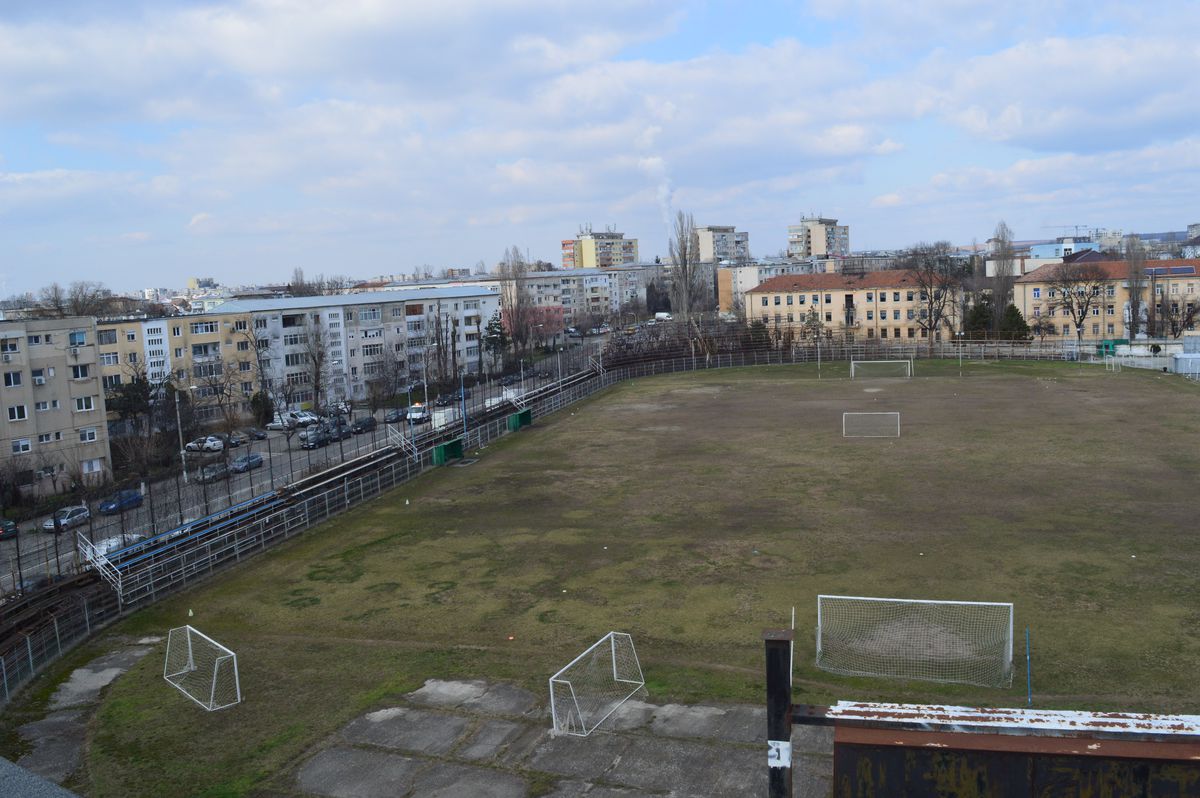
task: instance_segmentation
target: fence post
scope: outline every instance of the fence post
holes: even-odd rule
[[[10,700],[9,686],[8,688],[6,666],[4,656],[0,654],[0,679],[2,677],[5,694],[5,704]]]
[[[766,659],[768,771],[768,797],[773,798],[791,798],[793,794],[791,763],[792,703],[791,674],[791,654],[794,632],[789,629],[763,631]]]
[[[62,655],[61,641],[57,616],[54,616],[52,619],[55,632],[57,649],[60,658]]]

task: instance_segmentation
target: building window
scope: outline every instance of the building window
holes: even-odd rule
[[[92,427],[79,429],[79,440],[83,443],[93,442],[97,439],[96,428]]]
[[[790,306],[794,304],[794,299],[793,295],[788,294],[786,300],[786,304]]]
[[[68,342],[69,346],[74,347],[82,346],[86,345],[86,334],[82,331],[73,331],[69,333]]]
[[[1069,335],[1070,333],[1070,327],[1068,324],[1064,324],[1063,326],[1062,324],[1062,334],[1065,335]]]
[[[866,319],[869,320],[874,320],[874,311],[870,310],[866,310]]]
[[[307,344],[308,339],[306,334],[290,334],[283,336],[283,344],[286,346],[290,346]]]
[[[102,465],[102,459],[98,458],[83,461],[81,465],[81,469],[84,474],[98,473],[103,470]]]
[[[4,383],[5,387],[19,387],[22,383],[22,373],[18,371],[19,372],[6,372],[4,375]]]
[[[824,300],[825,304],[832,304],[832,299],[831,294],[827,293],[824,296]]]
[[[72,373],[72,379],[80,380],[81,379],[87,379],[89,376],[89,365],[71,365]]]
[[[251,363],[247,361],[239,361],[239,371],[246,372],[251,370]]]
[[[907,301],[911,303],[914,299],[914,291],[908,291],[907,294]]]
[[[92,396],[83,396],[74,399],[75,407],[75,412],[88,412],[95,409]]]
[[[12,453],[15,454],[27,453],[31,451],[31,446],[30,439],[24,438],[12,440]]]
[[[781,303],[781,299],[780,295],[775,295],[774,298],[774,305],[778,307]]]
[[[102,384],[105,390],[109,391],[118,386],[121,385],[121,375],[107,375],[102,377]]]
[[[866,295],[866,301],[869,302],[873,302],[874,300],[874,293],[872,292],[867,292]]]
[[[248,326],[246,320],[243,319],[234,321],[233,329],[236,331],[246,331]]]
[[[888,337],[887,332],[887,328],[881,328],[880,331],[880,337],[882,338],[886,338]]]
[[[1111,334],[1114,333],[1114,324],[1110,323],[1108,324],[1107,325],[1107,333]]]
[[[266,329],[267,325],[267,320],[264,318],[258,318],[254,320],[254,326],[255,330],[259,330]]]
[[[805,304],[806,300],[806,299],[805,295],[798,295],[797,299],[797,303],[803,305],[801,304]]]
[[[305,354],[301,353],[295,353],[291,354],[285,354],[284,360],[285,362],[285,366],[296,366],[303,365],[307,358]]]
[[[45,401],[39,401],[35,403],[35,412],[40,412],[45,411],[49,409],[49,404]]]
[[[241,340],[237,342],[236,347],[237,351],[249,351],[249,341]]]
[[[138,354],[135,352],[130,352],[128,355],[128,362],[131,364],[136,364],[138,361]]]
[[[119,365],[119,354],[116,352],[106,352],[101,354],[100,359],[101,365],[108,366],[115,366]]]
[[[762,296],[761,303],[764,308],[765,307],[769,305],[769,301],[768,297],[764,296],[763,298]]]
[[[113,345],[117,343],[117,331],[112,329],[105,330],[97,330],[97,345]]]
[[[136,331],[126,331],[126,338],[128,342],[136,342]]]
[[[207,321],[203,322],[194,322],[190,324],[190,331],[192,335],[205,334],[209,334],[218,332],[218,323],[215,321]]]
[[[1106,308],[1106,315],[1115,315],[1115,305],[1107,305]]]
[[[12,338],[8,338],[6,339],[0,340],[0,353],[10,354],[19,352],[18,339]]]
[[[9,421],[21,421],[27,419],[27,410],[26,406],[22,404],[8,407],[8,417]]]
[[[243,394],[248,395],[253,394],[253,386],[251,382],[242,382],[241,387]]]
[[[1041,298],[1041,287],[1034,287],[1032,290],[1032,297],[1037,299]]]
[[[41,335],[27,335],[27,343],[30,345],[36,345],[41,343]],[[1190,293],[1190,286],[1189,291]]]
[[[382,344],[372,344],[362,346],[362,357],[368,357],[377,356],[382,354],[383,346]]]
[[[832,313],[830,312],[826,312],[825,315],[825,321],[828,322],[832,322]]]

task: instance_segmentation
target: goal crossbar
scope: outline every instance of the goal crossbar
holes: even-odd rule
[[[890,377],[911,378],[914,373],[914,363],[912,359],[892,359],[888,360],[851,360],[850,367],[851,379],[874,377]]]
[[[1003,602],[903,599],[822,594],[818,596],[817,619],[816,665],[824,670],[845,675],[914,679],[995,687],[1011,686],[1013,649],[1013,604]]]

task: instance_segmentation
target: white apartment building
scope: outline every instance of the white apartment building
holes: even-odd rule
[[[250,316],[257,347],[261,378],[280,406],[304,407],[344,400],[364,400],[372,380],[387,379],[401,385],[410,381],[454,378],[459,370],[477,374],[487,366],[482,346],[486,325],[499,308],[499,293],[487,287],[455,286],[310,297],[233,301],[222,304],[212,315],[238,314]]]
[[[838,219],[819,217],[807,217],[801,219],[799,223],[788,227],[788,256],[794,258],[846,257],[850,250],[848,225],[838,225]]]
[[[706,226],[697,228],[700,258],[702,262],[742,261],[750,259],[748,232],[737,232],[734,226]]]

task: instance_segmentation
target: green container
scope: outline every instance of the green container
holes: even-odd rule
[[[463,443],[461,438],[457,438],[445,443],[435,446],[432,455],[434,466],[443,465],[450,461],[463,458]]]
[[[516,431],[523,427],[532,425],[532,409],[528,408],[508,416],[507,427],[509,431]]]

